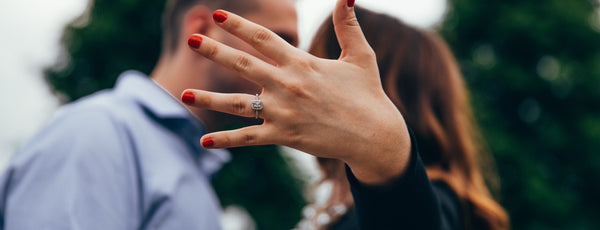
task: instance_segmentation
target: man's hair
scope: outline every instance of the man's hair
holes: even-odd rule
[[[182,22],[184,17],[188,10],[197,5],[203,5],[211,10],[224,9],[238,14],[242,14],[257,9],[257,0],[167,0],[164,12],[162,18],[163,42],[163,52],[169,53],[174,52],[178,44],[180,38],[179,33],[181,32]]]

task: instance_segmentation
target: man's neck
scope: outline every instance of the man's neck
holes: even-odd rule
[[[174,56],[161,57],[157,65],[151,73],[150,77],[176,98],[179,98],[185,89],[200,89],[207,90],[207,78],[202,76],[207,72],[202,70],[202,66],[206,66],[206,62],[200,60],[188,61],[190,60],[185,58]],[[194,114],[207,124],[207,129],[213,129],[215,128],[209,125],[212,124],[210,115],[206,110],[193,107],[188,107],[192,112]]]
[[[183,90],[192,88],[195,89],[204,89],[206,85],[205,80],[202,76],[202,72],[198,66],[204,63],[193,63],[188,58],[180,57],[183,55],[171,55],[173,56],[161,57],[157,65],[149,76],[175,97],[179,98],[183,91]]]

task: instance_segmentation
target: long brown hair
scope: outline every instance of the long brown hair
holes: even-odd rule
[[[489,229],[509,229],[509,221],[507,213],[494,199],[487,188],[481,166],[485,165],[487,169],[493,169],[493,163],[483,147],[483,141],[474,121],[465,84],[456,61],[444,40],[434,33],[409,26],[390,16],[379,14],[357,7],[356,13],[366,38],[375,51],[384,90],[400,111],[415,134],[421,155],[431,181],[441,181],[447,184],[458,196],[462,205],[465,229],[485,226]],[[318,162],[323,174],[322,183],[327,182],[333,185],[331,196],[325,205],[319,209],[323,213],[336,204],[354,205],[344,172],[344,163],[338,160],[319,158]],[[338,58],[341,52],[331,21],[330,16],[317,32],[309,50],[312,54],[325,58]],[[488,183],[497,184],[497,178],[492,170],[486,170],[485,177]],[[333,220],[340,217],[334,215]]]

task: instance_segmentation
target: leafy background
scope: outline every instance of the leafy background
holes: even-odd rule
[[[486,138],[488,147],[495,157],[501,181],[501,189],[498,195],[511,217],[513,229],[600,229],[600,154],[600,71],[600,14],[597,1],[585,0],[450,0],[446,19],[436,28],[448,42],[455,53],[469,86],[476,115]],[[104,0],[95,2],[86,15],[67,26],[63,39],[66,51],[64,57],[54,66],[45,70],[45,78],[53,90],[66,103],[103,89],[112,87],[119,73],[127,69],[136,69],[149,74],[157,59],[160,45],[160,17],[165,0]],[[291,229],[299,219],[301,210],[306,201],[302,198],[303,184],[274,146],[232,149],[235,158],[213,182],[223,205],[235,204],[245,208],[256,222],[258,229]]]
[[[541,1],[505,0],[480,1],[472,0],[453,0],[451,4],[451,9],[440,29],[458,58],[472,94],[472,100],[488,145],[495,157],[502,184],[502,203],[509,211],[514,229],[598,229],[600,225],[600,185],[598,181],[600,174],[600,75],[600,24],[597,1],[583,1],[545,0]]]

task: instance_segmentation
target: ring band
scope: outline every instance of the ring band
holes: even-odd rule
[[[256,99],[251,101],[251,107],[255,112],[255,117],[257,120],[259,116],[259,112],[263,109],[263,101],[259,99],[259,94],[256,94]]]

